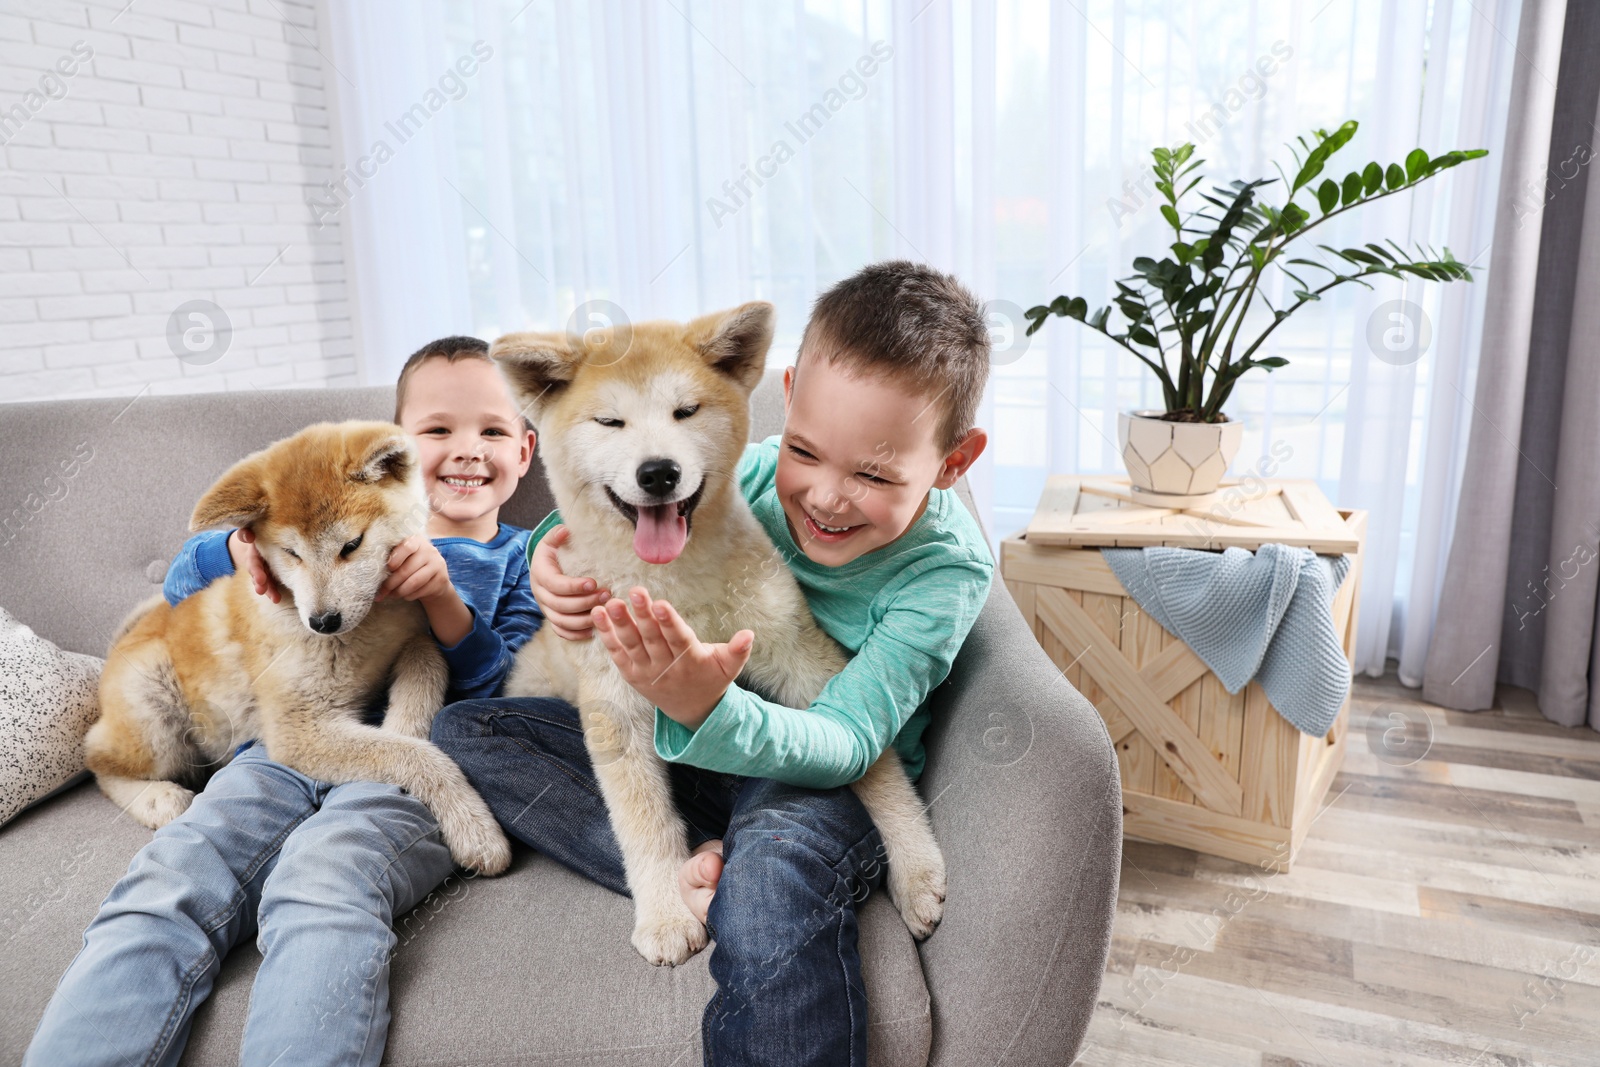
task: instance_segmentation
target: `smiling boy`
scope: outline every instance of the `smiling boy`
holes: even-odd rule
[[[735,684],[758,635],[742,630],[725,644],[701,643],[670,606],[635,587],[623,601],[583,576],[562,576],[553,550],[567,535],[559,526],[541,539],[531,564],[534,592],[549,625],[575,641],[597,633],[630,683],[657,706],[654,748],[668,762],[677,803],[700,850],[681,875],[690,908],[705,918],[716,941],[709,967],[719,989],[702,1018],[706,1063],[864,1065],[867,1047],[866,1000],[857,945],[856,910],[883,878],[882,840],[849,786],[893,743],[913,780],[923,769],[927,694],[944,679],[989,590],[994,563],[981,531],[952,488],[985,448],[986,434],[972,425],[989,369],[988,329],[977,301],[954,278],[918,264],[891,262],[869,266],[819,297],[794,366],[785,373],[785,433],[748,447],[735,473],[752,510],[791,568],[819,624],[853,656],[809,708],[785,708]],[[558,700],[467,701],[441,711],[433,737],[459,764],[512,835],[617,892],[626,892],[622,861],[589,762],[575,710]]]

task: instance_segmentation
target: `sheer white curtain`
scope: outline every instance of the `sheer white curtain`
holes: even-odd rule
[[[1063,292],[1103,304],[1135,255],[1162,255],[1166,238],[1147,175],[1150,147],[1193,141],[1215,179],[1270,177],[1293,137],[1355,117],[1363,127],[1343,154],[1350,165],[1400,160],[1414,146],[1499,148],[1519,0],[1311,0],[1185,3],[1177,0],[766,0],[424,1],[414,6],[330,1],[342,154],[352,164],[385,140],[393,152],[345,200],[369,378],[387,381],[407,351],[441,333],[577,327],[625,318],[682,317],[757,297],[774,301],[781,321],[773,361],[790,359],[814,294],[868,261],[902,255],[958,272],[992,307],[998,358],[983,415],[994,444],[972,480],[990,529],[1002,535],[1024,525],[1049,472],[1116,472],[1115,413],[1157,400],[1140,366],[1078,325],[1058,320],[1026,340],[1019,311]],[[1372,510],[1358,665],[1376,673],[1390,654],[1415,676],[1430,631],[1463,451],[1478,325],[1490,281],[1482,270],[1475,285],[1344,292],[1304,311],[1273,335],[1290,367],[1246,377],[1228,408],[1247,428],[1235,475],[1268,461],[1277,476],[1316,478],[1337,504]],[[1410,194],[1357,212],[1327,243],[1424,240],[1485,265],[1497,167],[1470,163]]]

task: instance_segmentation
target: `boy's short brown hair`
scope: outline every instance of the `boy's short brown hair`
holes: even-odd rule
[[[931,398],[942,407],[942,417],[933,430],[936,443],[947,454],[973,427],[990,366],[989,329],[980,302],[954,277],[922,264],[896,260],[872,264],[834,285],[817,299],[801,340],[801,354],[823,355],[832,364],[860,373],[894,380]]]
[[[403,366],[396,384],[394,422],[399,423],[410,379],[420,365],[431,359],[442,358],[451,363],[464,359],[479,359],[491,363],[495,362],[489,356],[489,344],[478,338],[467,336],[451,336],[430,342],[412,354]]]

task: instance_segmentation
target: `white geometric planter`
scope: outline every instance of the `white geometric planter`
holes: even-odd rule
[[[1136,496],[1151,497],[1178,507],[1200,502],[1181,498],[1202,498],[1215,491],[1241,444],[1243,426],[1241,422],[1189,423],[1165,421],[1158,410],[1119,413],[1119,447]]]

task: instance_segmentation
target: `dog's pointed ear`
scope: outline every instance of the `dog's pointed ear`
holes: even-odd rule
[[[224,526],[233,527],[249,526],[266,515],[266,496],[259,454],[247,457],[230,467],[205,493],[195,507],[190,520],[191,533]]]
[[[752,301],[730,310],[699,317],[686,326],[686,339],[699,350],[713,369],[735,380],[748,392],[758,385],[765,369],[766,356],[774,335],[775,311],[773,304],[763,301]]]
[[[582,347],[572,336],[562,333],[523,332],[502,336],[491,345],[490,355],[500,367],[510,386],[521,411],[537,425],[543,408],[570,384],[584,355]]]
[[[417,455],[411,440],[398,425],[374,424],[371,436],[360,442],[355,454],[356,461],[348,473],[351,479],[358,482],[372,484],[380,483],[387,479],[404,482],[410,478],[417,465]]]

